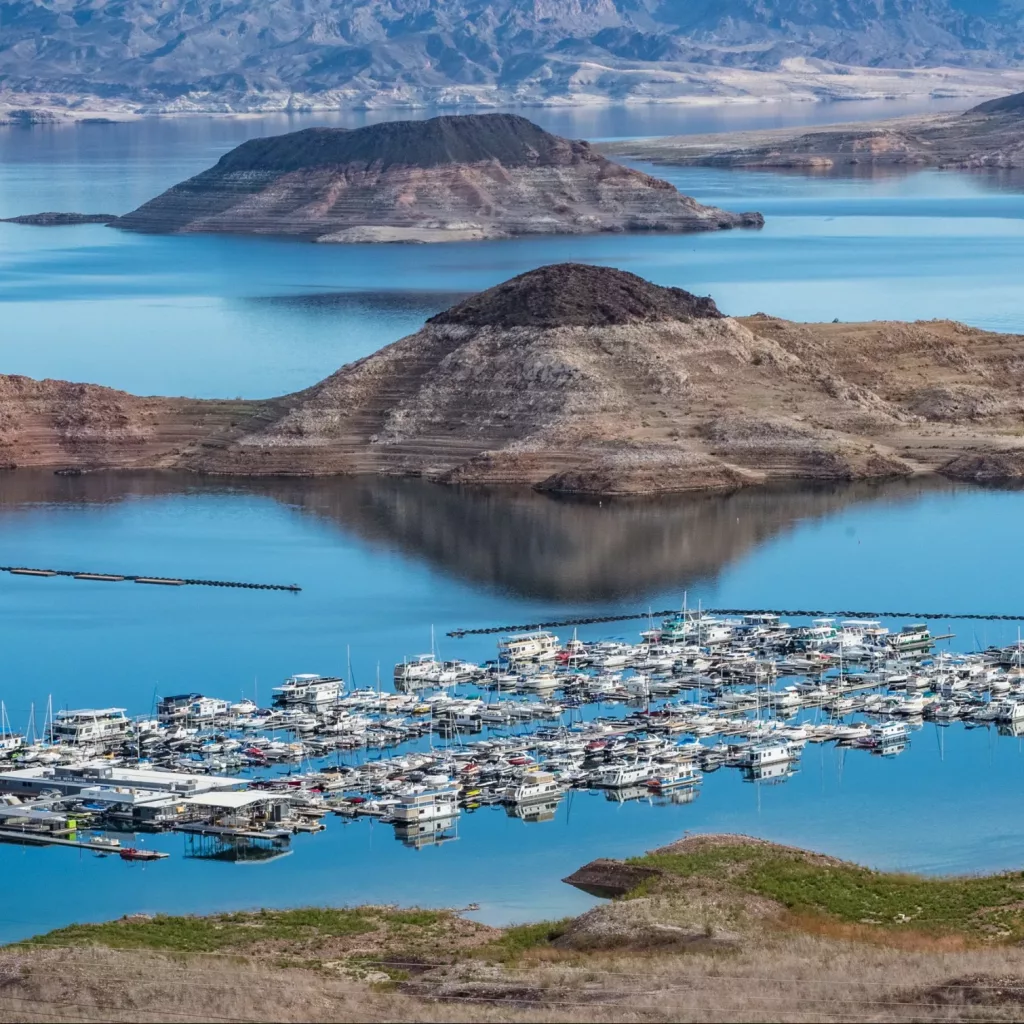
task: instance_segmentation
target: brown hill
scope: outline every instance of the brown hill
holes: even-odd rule
[[[470,297],[453,307],[430,318],[428,324],[508,328],[519,327],[552,328],[574,326],[596,327],[617,324],[692,319],[696,317],[718,318],[722,316],[711,297],[697,297],[682,289],[657,286],[631,273],[583,264],[567,263],[541,267]]]
[[[174,187],[118,220],[117,227],[148,232],[221,232],[289,235],[325,242],[412,241],[428,242],[505,237],[526,234],[592,233],[606,231],[699,231],[764,224],[760,213],[735,214],[699,204],[664,181],[619,165],[591,149],[588,143],[554,136],[523,117],[507,114],[442,116],[424,121],[387,122],[356,129],[316,128],[246,142],[222,157],[215,166]]]
[[[1024,477],[1024,448],[1019,440],[1024,411],[1024,337],[989,333],[950,322],[797,324],[768,317],[724,318],[711,300],[651,284],[619,270],[571,265],[540,268],[466,300],[428,322],[420,331],[336,372],[307,390],[271,401],[250,403],[137,398],[98,387],[0,378],[0,459],[10,465],[97,467],[167,467],[258,476],[367,473],[420,476],[453,483],[526,483],[545,489],[609,494],[734,487],[775,479],[866,479],[938,471],[957,478],[996,481]]]

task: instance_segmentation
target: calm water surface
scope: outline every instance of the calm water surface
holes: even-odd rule
[[[157,475],[66,477],[18,472],[0,475],[0,562],[301,584],[299,596],[193,588],[168,590],[0,576],[0,694],[18,728],[52,696],[56,706],[117,705],[146,714],[156,694],[191,688],[229,698],[266,695],[283,676],[299,671],[348,672],[362,685],[428,645],[433,624],[445,655],[481,659],[495,653],[488,638],[442,639],[447,629],[615,610],[675,606],[683,593],[712,605],[1022,611],[1021,494],[922,482],[598,504],[557,500],[519,491],[456,491],[413,481],[205,482]],[[561,258],[603,262],[714,296],[732,313],[765,310],[794,318],[953,317],[997,329],[1024,329],[1024,199],[1011,180],[940,173],[852,181],[667,169],[663,174],[704,201],[766,213],[766,230],[691,237],[608,237],[425,247],[319,246],[254,239],[144,237],[102,228],[39,229],[0,224],[0,370],[91,381],[148,393],[264,396],[300,387],[408,332],[459,295]],[[0,846],[0,879],[23,897],[0,900],[0,942],[70,922],[126,913],[369,901],[480,906],[483,919],[497,922],[571,914],[592,901],[557,881],[594,855],[629,855],[676,838],[687,829],[748,831],[885,866],[930,871],[985,870],[1019,865],[1024,825],[1011,811],[1024,797],[1021,742],[984,729],[926,729],[893,761],[811,746],[796,777],[782,785],[749,785],[729,771],[710,775],[691,805],[614,804],[600,795],[574,794],[547,824],[526,824],[493,808],[462,816],[457,842],[415,853],[393,840],[392,829],[332,819],[326,833],[296,839],[291,856],[256,867],[186,860],[180,836],[153,839],[175,855],[155,865],[130,865],[73,852]],[[0,216],[55,208],[123,212],[204,166],[245,138],[320,121],[254,118],[0,132]],[[531,116],[563,134],[607,137],[869,117],[870,110],[805,105],[796,110],[533,112]],[[1017,627],[953,622],[961,650],[1013,639]],[[611,630],[629,636],[639,623]]]
[[[619,266],[663,283],[714,295],[723,309],[740,315],[761,310],[801,320],[953,317],[985,327],[1024,330],[1024,196],[1002,178],[935,172],[875,179],[843,180],[695,169],[657,169],[687,193],[731,209],[761,209],[768,221],[763,231],[718,232],[700,236],[616,236],[417,246],[334,246],[251,238],[138,236],[99,226],[48,229],[0,224],[0,363],[5,372],[93,381],[142,393],[260,397],[300,388],[420,326],[425,318],[465,294],[546,262],[579,260]],[[123,212],[206,166],[243,138],[311,122],[253,118],[145,122],[127,125],[0,131],[0,215],[59,209]],[[530,112],[555,130],[592,135],[697,130],[733,125],[868,116],[871,110],[807,104],[713,114],[678,110],[583,112]],[[903,111],[878,103],[875,116]]]
[[[743,493],[731,497],[590,503],[560,501],[521,491],[463,492],[415,481],[352,480],[249,484],[203,483],[156,475],[67,478],[19,472],[0,475],[0,562],[301,583],[301,595],[191,588],[168,590],[0,575],[3,673],[0,689],[16,727],[27,724],[31,705],[118,705],[147,714],[156,694],[189,688],[230,698],[261,695],[292,671],[346,672],[348,645],[355,683],[372,683],[379,661],[386,679],[395,660],[426,648],[435,625],[442,655],[482,659],[494,655],[493,638],[446,639],[445,630],[584,612],[674,607],[684,592],[708,605],[935,609],[1018,609],[1024,556],[1018,540],[1022,495],[921,482]],[[130,865],[64,850],[0,846],[0,876],[32,896],[0,904],[0,941],[66,923],[138,911],[209,911],[217,908],[372,901],[451,905],[480,902],[483,920],[498,922],[575,913],[593,901],[558,881],[593,855],[629,855],[670,841],[689,829],[744,831],[831,851],[879,866],[931,871],[977,871],[1019,865],[1024,823],[1008,810],[1024,798],[1022,742],[986,729],[925,727],[895,760],[810,746],[795,777],[781,785],[751,785],[727,770],[709,776],[692,804],[614,803],[599,794],[578,793],[563,801],[553,822],[526,824],[493,807],[461,817],[458,841],[416,852],[397,843],[390,828],[332,818],[326,833],[296,839],[290,857],[256,866],[186,860],[181,836],[146,837],[173,857],[151,866]],[[950,622],[961,649],[1013,639],[1016,627]],[[632,635],[643,623],[580,629],[581,636]]]

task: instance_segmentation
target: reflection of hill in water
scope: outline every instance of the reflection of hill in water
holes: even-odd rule
[[[698,495],[592,502],[556,499],[523,489],[458,489],[415,480],[368,477],[317,479],[244,480],[159,474],[100,474],[61,478],[48,473],[17,471],[0,474],[0,508],[31,503],[98,503],[181,493],[231,493],[269,497],[336,524],[360,539],[422,559],[452,575],[521,595],[566,602],[606,601],[691,585],[700,578],[713,577],[727,564],[804,519],[824,517],[857,503],[912,500],[927,492],[954,486],[941,480],[862,482],[799,489],[743,490],[731,495]]]

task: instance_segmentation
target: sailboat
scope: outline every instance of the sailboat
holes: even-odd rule
[[[0,754],[9,754],[21,748],[24,744],[24,737],[20,734],[14,733],[11,727],[4,702],[0,701]]]

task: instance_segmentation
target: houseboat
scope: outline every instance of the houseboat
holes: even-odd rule
[[[895,651],[902,652],[921,650],[932,646],[933,639],[927,624],[913,624],[904,626],[899,633],[889,635],[888,642]]]
[[[448,819],[457,817],[461,814],[458,802],[458,791],[453,787],[443,789],[411,789],[398,793],[399,802],[393,805],[387,817],[397,826],[405,826],[434,819]]]
[[[546,630],[512,635],[501,639],[498,645],[499,659],[510,662],[533,660],[553,660],[558,654],[560,643],[558,637]]]
[[[283,707],[299,705],[314,708],[322,705],[336,702],[340,697],[343,681],[337,677],[323,677],[317,674],[303,673],[291,676],[281,685],[273,689],[273,704],[278,707]]]
[[[129,729],[130,721],[126,716],[124,708],[109,708],[105,709],[86,709],[58,711],[54,716],[52,728],[52,738],[55,743],[75,746],[117,745],[124,739]]]
[[[520,779],[509,784],[505,789],[502,800],[503,803],[520,804],[548,801],[555,798],[561,794],[561,787],[552,773],[538,772],[526,772]]]

